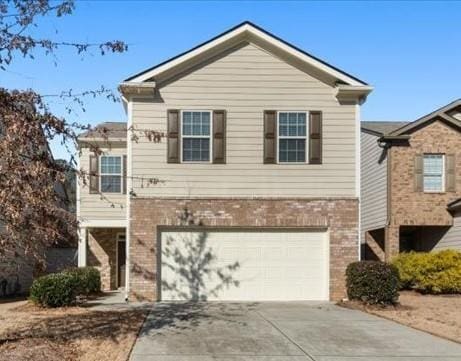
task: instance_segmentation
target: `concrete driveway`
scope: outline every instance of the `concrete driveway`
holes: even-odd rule
[[[253,303],[157,304],[149,316],[136,343],[131,356],[131,361],[250,361],[304,361],[308,360],[327,361],[448,361],[461,360],[461,345],[373,316],[361,312],[341,308],[331,304],[297,303]]]

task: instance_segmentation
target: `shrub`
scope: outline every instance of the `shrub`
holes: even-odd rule
[[[412,252],[408,253],[403,253],[396,257],[392,262],[398,270],[401,280],[401,289],[413,289],[422,293],[440,294],[461,293],[461,252],[454,250],[444,250],[439,252],[421,253]]]
[[[392,265],[386,263],[375,261],[360,261],[349,264],[346,271],[347,293],[350,300],[358,300],[370,304],[394,304],[398,302],[399,275],[397,269]]]
[[[96,269],[92,267],[82,267],[78,268],[72,268],[63,272],[65,273],[73,275],[77,278],[78,284],[78,290],[77,288],[78,295],[87,295],[100,292],[101,288],[101,281],[100,272]]]
[[[30,298],[33,302],[46,307],[57,307],[68,306],[74,304],[76,300],[78,285],[78,280],[73,274],[61,273],[54,274],[51,274],[35,279],[30,290]]]

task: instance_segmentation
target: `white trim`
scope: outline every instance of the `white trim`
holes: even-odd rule
[[[103,219],[99,220],[81,220],[80,226],[84,228],[125,228],[127,224],[127,223],[126,219]]]
[[[101,155],[100,155],[98,160],[99,181],[99,188],[101,192],[101,193],[118,194],[123,194],[123,176],[124,172],[123,165],[123,155],[103,154]],[[102,173],[102,158],[104,157],[108,157],[119,158],[120,160],[120,167],[121,171],[120,174],[114,173]],[[102,189],[102,177],[105,176],[119,176],[120,178],[120,192],[103,192]]]
[[[358,200],[358,219],[357,223],[358,231],[358,260],[362,259],[361,258],[362,236],[361,211],[361,120],[360,105],[358,102],[355,106],[355,115],[356,119],[355,124],[355,168],[356,186],[355,190],[356,196]]]
[[[277,164],[287,164],[291,165],[302,164],[309,164],[309,117],[310,115],[309,111],[303,110],[298,111],[292,110],[287,111],[283,110],[284,111],[277,111],[276,132],[277,137],[276,142],[276,160]],[[305,126],[306,128],[306,132],[305,136],[280,136],[279,127],[279,118],[281,113],[296,113],[296,114],[300,113],[304,113],[306,116],[306,122]],[[279,159],[279,139],[305,139],[305,162],[288,162],[290,161],[281,162]]]
[[[350,85],[357,86],[363,86],[364,84],[320,61],[292,47],[252,26],[251,24],[245,23],[232,31],[225,34],[216,39],[205,44],[191,51],[149,71],[143,73],[127,82],[124,83],[125,86],[130,83],[143,82],[187,61],[204,53],[226,42],[236,44],[232,40],[242,41],[246,40],[251,42],[253,40],[265,42],[269,45],[277,48],[309,65],[314,67],[328,74],[333,77]]]
[[[133,131],[132,126],[132,122],[133,102],[130,98],[127,105],[127,113],[128,117],[127,122],[127,170],[126,175],[127,177],[126,182],[127,186],[126,197],[126,217],[125,226],[126,232],[125,236],[126,246],[125,256],[126,254],[125,287],[125,299],[127,302],[129,298],[130,286],[130,239],[131,223],[130,225],[131,217],[131,192],[133,188],[132,175],[132,133]]]
[[[179,123],[180,129],[179,128],[180,136],[180,163],[189,164],[203,164],[212,163],[213,157],[212,151],[213,149],[212,145],[213,141],[213,110],[200,110],[198,109],[194,110],[190,110],[186,109],[180,111],[180,125]],[[206,112],[210,114],[210,123],[209,130],[210,128],[210,133],[208,137],[203,135],[188,135],[184,136],[183,131],[183,112],[200,113]],[[183,161],[183,138],[209,138],[209,161]]]
[[[446,162],[446,157],[445,153],[435,153],[430,152],[426,153],[423,153],[423,192],[426,193],[445,193],[446,191]],[[424,187],[425,172],[424,169],[424,157],[427,155],[432,155],[441,156],[442,158],[442,165],[441,178],[442,176],[441,182],[442,188],[439,190],[426,190]]]
[[[78,267],[85,267],[87,263],[87,229],[84,227],[80,226],[78,230]]]

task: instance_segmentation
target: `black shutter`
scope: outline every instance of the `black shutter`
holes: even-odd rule
[[[99,157],[96,155],[90,155],[89,160],[89,188],[90,194],[94,194],[99,193]]]
[[[226,110],[214,110],[213,113],[213,163],[220,164],[226,164]]]
[[[277,132],[277,123],[276,119],[277,115],[277,112],[273,110],[265,110],[264,113],[264,164],[276,164]]]
[[[310,111],[309,114],[309,164],[322,164],[322,111]]]
[[[415,187],[415,191],[418,192],[422,192],[423,190],[423,177],[424,179],[423,172],[423,157],[421,154],[417,154],[416,156],[415,154],[415,167],[414,171]]]
[[[127,192],[127,156],[125,155],[123,155],[123,180],[122,178],[123,186],[123,194],[126,194]]]
[[[179,121],[180,114],[179,110],[168,110],[167,113],[168,128],[167,153],[167,163],[179,163],[180,161],[180,119]]]

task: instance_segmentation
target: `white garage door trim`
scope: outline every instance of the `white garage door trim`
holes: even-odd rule
[[[237,263],[237,270],[228,271],[231,276],[234,271],[242,281],[246,277],[245,285],[239,284],[240,290],[231,290],[234,279],[230,278],[229,287],[221,287],[214,295],[208,294],[207,301],[273,301],[306,300],[329,300],[330,268],[330,238],[328,229],[298,228],[250,228],[228,227],[224,228],[212,227],[162,227],[159,231],[158,238],[157,281],[158,299],[171,300],[180,299],[193,291],[183,292],[185,280],[191,272],[191,268],[178,267],[178,262],[186,264],[184,256],[187,251],[179,247],[166,247],[167,241],[172,246],[181,237],[181,245],[188,244],[195,244],[199,232],[204,232],[212,236],[209,240],[205,241],[207,250],[210,246],[221,256],[216,259],[217,268],[226,271],[228,267],[235,265],[234,259],[240,261],[244,254],[246,266],[241,269],[242,265]],[[281,248],[271,247],[271,243],[280,245],[279,241],[284,239],[293,245]],[[213,286],[219,283],[211,277],[208,281],[204,281],[207,289],[214,290]],[[252,270],[258,279],[250,286]],[[275,293],[273,285],[284,287],[282,291]],[[308,260],[309,255],[312,255],[311,263],[304,265],[302,259]],[[232,247],[236,241],[247,242],[238,247]],[[278,258],[278,252],[288,255],[286,259]],[[291,276],[293,280],[289,283],[283,281]],[[296,286],[296,282],[301,285],[306,284],[304,289]],[[175,277],[180,272],[184,272],[184,277]],[[263,262],[272,255],[272,259],[267,263]],[[209,274],[203,271],[204,276],[199,277],[204,279]],[[263,238],[254,238],[255,234],[260,234]],[[314,274],[312,269],[319,270],[319,266],[323,268]],[[304,258],[296,257],[297,253],[302,254]],[[278,275],[284,273],[284,278],[280,279]],[[276,271],[277,267],[287,273]],[[217,233],[227,233],[221,237]],[[171,252],[178,252],[175,257]],[[310,279],[311,287],[307,286]],[[309,271],[309,264],[313,267]],[[288,269],[292,265],[291,273]],[[202,290],[196,294],[203,294]],[[225,244],[229,247],[220,247]],[[162,288],[162,279],[165,281]],[[169,234],[170,238],[165,237]]]

